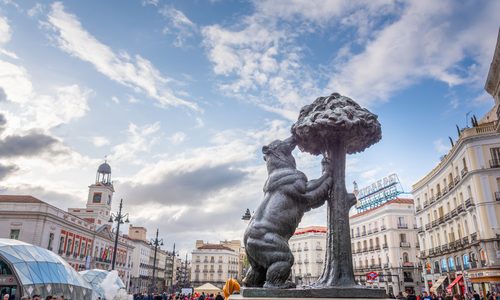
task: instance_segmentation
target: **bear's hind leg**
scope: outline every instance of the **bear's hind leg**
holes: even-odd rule
[[[263,287],[266,288],[273,288],[280,289],[293,288],[296,286],[293,282],[286,280],[290,277],[291,269],[290,271],[291,266],[290,262],[286,261],[279,261],[274,263],[268,268],[267,272],[266,281]]]
[[[244,279],[243,280],[244,285],[247,287],[261,287],[264,285],[266,278],[266,273],[264,269],[250,267]]]

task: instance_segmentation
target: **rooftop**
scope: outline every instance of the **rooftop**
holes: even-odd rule
[[[413,199],[405,198],[398,198],[388,201],[381,205],[353,215],[349,217],[352,218],[356,218],[370,213],[379,209],[383,207],[388,206],[392,204],[414,204],[414,200]]]
[[[297,228],[294,234],[295,235],[300,235],[310,233],[326,233],[327,231],[327,227],[323,226],[309,226],[307,227],[301,228]]]
[[[24,203],[46,203],[32,196],[28,195],[0,195],[0,202],[5,202]]]
[[[234,250],[230,248],[223,245],[217,244],[204,244],[204,245],[197,248],[199,250],[205,249],[212,250],[228,250],[234,252]]]

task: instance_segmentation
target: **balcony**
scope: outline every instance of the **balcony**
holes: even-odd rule
[[[383,266],[384,270],[385,269],[389,268],[389,263],[384,263]]]
[[[432,223],[432,227],[437,227],[439,225],[438,220],[433,220]]]
[[[385,243],[381,246],[385,249],[389,248],[388,247],[388,244],[386,243]]]
[[[360,237],[360,233],[356,233],[355,237],[358,237],[356,238]]]
[[[386,230],[386,226],[385,225],[381,225],[381,231],[382,231]]]
[[[468,245],[469,243],[469,238],[467,237],[463,237],[462,240],[462,244],[464,245]]]
[[[446,243],[445,245],[441,245],[441,251],[444,252],[448,250],[448,246]]]
[[[316,263],[323,263],[323,259],[319,258],[317,258],[316,261]]]
[[[416,208],[416,212],[418,212],[422,210],[422,207],[419,205],[417,205]]]
[[[429,204],[431,204],[435,202],[436,198],[433,196],[432,195],[429,199]]]
[[[478,237],[477,233],[473,233],[472,235],[471,233],[471,243],[474,243],[478,241]]]
[[[400,229],[408,229],[408,224],[397,224],[397,228]]]
[[[462,169],[461,172],[461,177],[464,178],[468,172],[468,171],[467,167],[466,167]]]
[[[423,206],[425,208],[429,206],[429,202],[428,201],[424,201]]]
[[[451,181],[448,185],[448,189],[450,190],[454,187],[454,183],[452,182]]]
[[[426,251],[424,250],[425,251],[420,251],[420,258],[422,258],[426,257]]]
[[[451,216],[454,217],[458,216],[458,212],[456,208],[451,211]]]
[[[421,226],[417,228],[417,233],[419,233],[419,234],[424,232],[424,230],[422,226]]]
[[[363,236],[366,236],[366,231],[364,231],[360,234]]]
[[[367,252],[367,247],[363,247],[362,253],[363,252]]]
[[[307,259],[305,259],[304,262],[304,264],[309,264],[309,260]]]
[[[465,207],[468,208],[474,206],[474,204],[472,198],[468,198],[465,202]],[[497,197],[497,193],[499,192],[496,192],[495,195],[495,197]],[[500,199],[497,198],[497,201],[500,200]],[[500,195],[500,194],[498,195],[499,197]]]
[[[400,242],[400,247],[405,248],[410,248],[410,243],[408,242]]]
[[[429,223],[425,225],[425,228],[427,231],[431,229],[431,224]]]
[[[496,168],[500,167],[500,160],[498,159],[493,159],[489,161],[490,167],[491,168]]]
[[[369,251],[373,251],[374,249],[373,245],[372,247],[371,245],[369,248]]]
[[[457,207],[457,211],[459,215],[460,213],[465,212],[465,208],[463,204],[461,204]]]
[[[457,185],[460,180],[460,177],[458,176],[457,175],[454,179],[454,184]]]
[[[370,228],[367,232],[368,235],[372,234],[372,230]]]
[[[495,198],[495,200],[498,201],[500,201],[500,192],[495,192],[495,196],[494,194]]]
[[[441,224],[445,222],[445,220],[444,216],[440,216],[438,219],[438,223]]]
[[[322,247],[321,246],[317,246],[315,249],[318,251],[322,251]]]
[[[373,233],[378,233],[379,232],[378,228],[374,228],[376,229],[373,229]]]
[[[304,251],[309,251],[309,249],[310,248],[306,247],[305,246]]]
[[[440,191],[438,191],[436,195],[436,200],[440,199],[442,195]]]
[[[407,277],[403,279],[405,283],[406,282],[413,282],[414,281],[413,278]]]

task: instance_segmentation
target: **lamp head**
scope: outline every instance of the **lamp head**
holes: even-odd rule
[[[113,217],[111,215],[108,221],[110,223],[114,222],[113,221]]]

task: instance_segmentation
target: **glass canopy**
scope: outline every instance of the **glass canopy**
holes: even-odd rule
[[[54,253],[46,249],[16,240],[8,239],[0,239],[0,261],[2,261],[4,266],[8,266],[11,272],[15,275],[22,290],[22,295],[30,297],[35,294],[40,294],[43,298],[47,295],[63,295],[68,299],[79,299],[90,300],[92,297],[92,287],[66,261]]]

